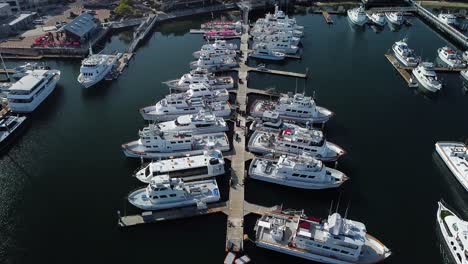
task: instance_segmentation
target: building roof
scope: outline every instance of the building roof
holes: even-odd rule
[[[81,15],[77,17],[72,21],[63,27],[63,29],[70,32],[79,37],[83,37],[84,35],[88,33],[95,28],[96,28],[97,24],[94,21],[94,16],[86,12],[85,12],[81,14]]]
[[[7,3],[0,3],[0,9],[7,7],[9,7],[9,4]]]
[[[29,13],[22,13],[18,15],[15,19],[10,22],[9,21],[9,26],[13,26],[37,14],[35,13],[37,12],[31,12]]]

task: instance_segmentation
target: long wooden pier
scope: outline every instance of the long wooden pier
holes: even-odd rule
[[[409,86],[412,86],[411,78],[411,74],[409,72],[410,69],[408,69],[405,67],[400,65],[396,58],[392,55],[388,54],[384,54],[385,56],[395,69],[399,73]]]
[[[241,72],[245,72],[246,74],[249,72],[255,72],[268,74],[279,75],[288,77],[292,77],[306,79],[308,78],[308,73],[299,73],[286,71],[270,69],[262,67],[252,67],[245,65],[242,66],[233,70],[235,70]]]

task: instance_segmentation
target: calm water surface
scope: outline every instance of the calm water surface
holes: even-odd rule
[[[102,84],[89,90],[83,90],[76,81],[80,64],[79,60],[49,61],[49,65],[62,71],[62,77],[55,92],[31,117],[30,127],[8,154],[0,159],[0,263],[127,263],[131,262],[180,263],[221,263],[224,258],[225,216],[218,215],[174,221],[120,230],[117,226],[116,210],[136,212],[124,199],[128,192],[142,185],[129,175],[139,166],[139,161],[126,159],[120,149],[121,144],[136,138],[138,129],[145,125],[137,110],[162,98],[169,91],[161,82],[178,77],[188,71],[193,52],[203,44],[202,36],[188,34],[188,30],[201,22],[184,20],[159,27],[137,52],[129,67],[117,81]],[[251,74],[249,85],[254,88],[274,88],[283,92],[296,90],[316,95],[318,104],[334,110],[337,114],[325,127],[327,138],[349,151],[339,162],[338,167],[352,178],[341,190],[321,191],[296,190],[247,179],[246,196],[247,201],[269,206],[282,203],[285,208],[304,208],[308,214],[325,217],[332,199],[336,202],[341,196],[340,212],[344,211],[350,202],[349,218],[364,222],[369,232],[383,241],[394,253],[385,263],[441,263],[435,220],[436,202],[442,198],[467,218],[468,197],[434,152],[434,143],[438,140],[465,140],[468,134],[467,101],[458,75],[441,74],[446,85],[440,95],[430,97],[408,88],[383,55],[396,40],[408,37],[410,46],[426,59],[435,60],[436,49],[448,43],[419,20],[413,19],[413,26],[392,33],[388,28],[376,34],[371,28],[353,29],[345,17],[334,17],[335,25],[326,26],[321,15],[297,16],[298,23],[305,26],[303,60],[293,60],[270,67],[302,72],[308,67],[311,78],[307,81],[257,74]],[[254,247],[252,243],[246,242],[246,252],[257,263],[311,263],[302,260]],[[106,51],[123,50],[131,37],[130,32],[122,32],[106,42]],[[245,230],[251,237],[256,216],[247,216]]]

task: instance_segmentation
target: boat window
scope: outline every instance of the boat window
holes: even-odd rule
[[[167,198],[167,195],[161,195],[160,198]]]
[[[219,164],[219,160],[217,159],[213,159],[215,158],[211,159],[210,159],[209,163],[211,164],[209,165],[214,165]]]
[[[176,197],[176,194],[171,194],[168,196],[172,197]]]
[[[151,198],[155,199],[158,199],[159,197],[156,195]]]
[[[312,178],[312,179],[316,177],[314,176],[308,176],[308,178]]]

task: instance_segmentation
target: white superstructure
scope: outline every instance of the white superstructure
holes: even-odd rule
[[[373,22],[375,25],[383,27],[386,23],[385,15],[382,13],[370,13],[372,14],[368,14],[368,16],[369,20]]]
[[[402,25],[404,22],[404,17],[402,13],[400,12],[386,12],[385,15],[388,21],[393,24],[398,25]]]
[[[182,178],[187,181],[190,180],[200,179],[219,176],[225,173],[224,165],[225,165],[224,159],[220,150],[211,150],[210,151],[206,151],[201,155],[191,156],[154,161],[145,166],[135,173],[135,177],[139,180],[145,183],[149,183],[152,178],[162,175],[167,175],[172,178]]]
[[[427,62],[422,62],[414,69],[413,69],[412,73],[413,75],[422,87],[429,91],[434,92],[435,92],[439,91],[442,87],[442,85],[437,76],[434,70],[434,68],[433,63]]]
[[[417,66],[420,61],[420,59],[415,56],[413,50],[409,48],[407,44],[405,39],[403,39],[403,40],[395,42],[392,47],[392,49],[396,57],[403,65],[413,67]]]
[[[22,113],[26,113],[34,111],[52,92],[55,89],[56,85],[60,78],[60,71],[56,70],[34,70],[16,82],[9,88],[7,98],[9,106],[12,112]]]
[[[468,190],[468,150],[467,146],[463,143],[459,142],[446,142],[442,141],[435,144],[436,151],[447,166],[454,176],[460,183],[464,187],[467,192]]]
[[[122,150],[127,157],[155,159],[159,158],[176,157],[181,157],[187,155],[197,155],[202,154],[205,150],[217,149],[221,151],[228,151],[230,148],[229,141],[225,133],[216,133],[196,135],[180,133],[178,134],[165,134],[160,131],[155,129],[148,131],[139,131],[139,139],[122,145]]]
[[[194,206],[205,209],[207,203],[217,202],[220,198],[219,190],[215,179],[190,182],[185,183],[182,179],[176,178],[171,178],[167,175],[163,175],[153,178],[147,187],[134,191],[128,195],[128,201],[133,205],[144,210],[158,210],[181,207]]]
[[[206,69],[196,68],[198,69],[191,70],[190,73],[184,74],[181,78],[165,82],[169,87],[176,90],[183,91],[188,90],[191,84],[204,84],[214,89],[234,89],[234,81],[231,76],[227,76],[217,77],[210,73]]]
[[[261,216],[257,221],[255,227],[255,244],[260,247],[302,258],[318,262],[336,264],[366,264],[379,263],[391,255],[390,250],[381,242],[366,232],[366,227],[363,223],[343,218],[339,213],[334,213],[322,220],[315,217],[307,217],[300,212],[279,212],[275,211]]]
[[[264,43],[260,43],[254,47],[254,50],[249,55],[249,57],[258,59],[269,60],[279,61],[285,59],[285,54],[277,51],[273,51],[267,47],[269,46]]]
[[[202,68],[200,69],[205,69],[211,72],[223,71],[231,69],[238,66],[238,62],[235,59],[227,57],[213,56],[200,56],[198,60],[190,63],[190,67],[193,69]]]
[[[251,162],[249,170],[249,177],[255,179],[291,187],[306,189],[320,189],[335,188],[341,186],[348,178],[340,171],[324,166],[322,162],[316,159],[306,155],[295,156],[295,155],[282,155],[278,158],[273,158],[257,157]]]
[[[299,51],[299,47],[294,45],[292,45],[291,41],[287,39],[272,39],[271,41],[267,42],[263,42],[254,44],[253,47],[254,50],[262,47],[258,47],[260,46],[265,46],[266,48],[267,49],[287,54],[295,54]]]
[[[266,115],[270,116],[277,113],[280,119],[289,120],[301,123],[325,123],[332,117],[334,113],[327,109],[316,105],[316,104],[313,98],[298,93],[296,94],[282,94],[279,101],[275,102],[264,100],[258,100],[253,103],[250,112],[251,116],[261,118]]]
[[[450,67],[453,68],[462,68],[466,67],[466,63],[462,61],[462,56],[458,55],[456,51],[446,46],[443,47],[438,49],[438,57],[446,64]]]
[[[255,43],[268,42],[277,42],[279,41],[288,42],[292,45],[297,46],[301,43],[301,38],[295,37],[294,36],[291,31],[286,32],[282,31],[279,32],[276,32],[272,34],[266,34],[258,36],[253,39]]]
[[[77,79],[78,81],[83,87],[88,88],[96,84],[105,78],[112,70],[122,55],[121,53],[116,54],[118,55],[93,54],[90,48],[90,53],[88,57],[83,60],[80,69],[80,73]]]
[[[204,134],[209,133],[224,132],[228,130],[228,127],[225,120],[221,117],[217,117],[212,113],[203,109],[196,114],[190,115],[183,115],[176,118],[175,120],[171,121],[162,122],[157,124],[151,124],[147,127],[143,128],[148,130],[157,129],[164,133],[181,133]]]
[[[463,220],[457,215],[441,203],[443,202],[438,202],[437,218],[437,222],[445,242],[456,264],[468,264],[468,221]]]
[[[168,104],[173,104],[180,100],[201,99],[207,102],[225,102],[229,100],[229,92],[225,89],[216,89],[218,90],[213,89],[208,85],[200,83],[196,84],[190,84],[188,90],[184,92],[178,93],[173,93],[165,96],[164,100],[166,100]]]
[[[334,161],[346,153],[342,148],[335,144],[327,141],[324,136],[322,131],[314,129],[296,129],[286,128],[278,133],[269,131],[256,131],[252,134],[248,143],[248,149],[252,152],[262,154],[272,154],[276,153],[285,154],[293,154],[297,155],[302,154],[306,154],[323,161]]]
[[[360,26],[364,25],[367,21],[368,19],[363,6],[360,6],[360,7],[348,10],[347,13],[349,19],[352,23]]]
[[[236,58],[237,54],[236,50],[224,48],[217,48],[219,47],[212,44],[204,44],[200,50],[193,53],[193,56],[198,59],[199,57],[204,56],[216,56],[225,57]]]

